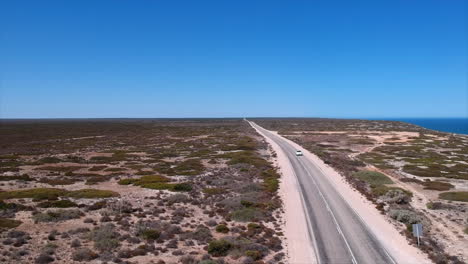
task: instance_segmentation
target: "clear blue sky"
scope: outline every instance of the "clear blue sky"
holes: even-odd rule
[[[194,117],[261,116],[377,117],[468,117],[468,2],[463,0],[313,1],[161,1],[46,1],[16,1],[3,1],[0,5],[0,118],[79,117]]]

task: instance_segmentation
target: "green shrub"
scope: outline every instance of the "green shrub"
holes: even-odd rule
[[[172,190],[177,191],[191,191],[192,189],[192,188],[191,184],[187,183],[178,183],[173,185]]]
[[[448,192],[440,193],[439,196],[440,199],[449,200],[455,201],[468,202],[468,192],[465,192],[462,191],[458,192]]]
[[[43,183],[51,185],[68,185],[73,184],[77,181],[75,179],[71,179],[67,178],[58,179],[54,178],[55,179],[46,178],[42,178],[38,181],[41,183]]]
[[[216,264],[219,263],[213,260],[203,260],[198,263],[199,264]]]
[[[249,164],[255,167],[260,168],[266,167],[270,166],[269,162],[264,159],[260,157],[259,157],[257,153],[253,151],[239,151],[237,152],[232,152],[223,154],[218,157],[222,158],[226,158],[230,159],[228,162],[229,165],[242,164]]]
[[[427,210],[428,209],[434,209],[434,203],[433,202],[430,202],[426,203]]]
[[[56,172],[61,172],[65,173],[68,172],[72,172],[80,169],[87,168],[83,166],[45,166],[43,167],[39,167],[34,170],[44,170]]]
[[[12,210],[17,211],[26,209],[26,206],[22,205],[23,204],[11,203],[5,203],[5,202],[0,200],[0,210]]]
[[[188,159],[186,160],[181,162],[173,168],[175,173],[175,174],[182,175],[197,175],[201,174],[204,170],[204,166],[203,165],[199,159]]]
[[[47,201],[39,203],[37,206],[43,208],[65,208],[76,207],[79,205],[69,200],[59,200],[57,201]]]
[[[354,178],[355,177],[367,183],[372,187],[375,187],[380,186],[386,184],[392,184],[393,182],[390,178],[383,174],[378,172],[370,171],[360,171],[355,173],[354,174]]]
[[[232,247],[233,245],[228,241],[222,239],[220,240],[214,240],[210,242],[207,249],[209,254],[216,257],[226,256],[229,251]]]
[[[5,218],[0,217],[0,230],[3,229],[9,229],[18,227],[22,222],[17,220]]]
[[[67,191],[62,189],[52,188],[33,188],[35,189],[16,190],[14,191],[0,192],[0,199],[31,198],[38,200],[55,200],[61,197],[84,198],[103,198],[116,197],[120,195],[115,192],[107,190],[89,189],[84,189],[73,191]]]
[[[96,198],[105,198],[116,197],[121,196],[116,192],[108,190],[88,189],[79,189],[81,190],[71,191],[66,194],[66,196],[74,198],[85,198],[89,199]]]
[[[67,220],[80,218],[83,214],[80,210],[76,209],[68,209],[70,210],[58,209],[60,210],[53,211],[51,210],[43,213],[39,213],[34,215],[33,218],[36,222],[54,222],[65,221]]]
[[[145,188],[160,190],[183,191],[188,191],[192,190],[192,186],[188,183],[169,183],[170,179],[166,177],[157,175],[146,175],[136,179],[123,179],[118,182],[122,185],[127,185],[131,184]]]
[[[142,237],[147,240],[154,240],[158,239],[161,234],[161,232],[155,229],[145,229],[141,231],[140,231],[138,235]]]
[[[169,183],[157,182],[155,183],[148,183],[140,185],[139,186],[144,188],[160,190],[172,190],[174,185]]]
[[[110,180],[111,178],[111,176],[109,175],[102,175],[98,176],[94,176],[87,178],[85,184],[88,185],[93,185],[100,182],[105,182]]]
[[[62,160],[58,158],[54,157],[45,157],[40,159],[36,162],[39,164],[52,163],[57,163],[62,162]]]
[[[217,232],[222,233],[227,233],[229,232],[229,228],[224,224],[219,224],[221,225],[217,225],[215,229]]]
[[[136,179],[126,178],[128,179],[122,179],[118,181],[118,184],[121,185],[128,185],[133,184],[138,180]]]
[[[427,181],[422,183],[425,186],[424,189],[434,190],[441,191],[446,191],[454,187],[455,186],[449,183],[436,181]]]
[[[31,181],[35,180],[32,178],[27,174],[22,174],[24,175],[12,176],[0,176],[0,181],[10,181],[15,180],[27,181]]]
[[[257,250],[247,250],[245,253],[245,255],[251,258],[256,261],[257,260],[259,260],[264,257],[263,256],[262,252],[261,252]]]
[[[36,189],[32,189],[18,190],[12,191],[0,192],[0,199],[4,199],[25,198],[31,198],[39,200],[47,200],[45,199],[52,200],[59,198],[57,197],[63,196],[66,192],[65,190],[53,188],[34,188]]]
[[[251,201],[245,200],[241,200],[240,203],[242,205],[245,207],[251,207],[255,205],[255,203]]]
[[[267,178],[273,177],[274,178],[280,178],[280,176],[274,168],[268,168],[270,169],[263,170],[261,174],[262,177]]]
[[[235,142],[232,143],[234,144],[225,145],[220,149],[224,151],[243,150],[256,150],[257,146],[257,144],[256,140],[248,136],[243,136]]]
[[[277,191],[279,187],[279,182],[278,178],[270,177],[264,179],[264,184],[266,191],[271,192],[273,193]]]
[[[248,229],[259,229],[262,227],[258,224],[256,223],[249,223],[247,226]]]
[[[259,209],[255,208],[244,208],[235,211],[231,213],[231,218],[236,221],[245,222],[250,222],[256,220],[262,219],[263,218],[263,214]]]

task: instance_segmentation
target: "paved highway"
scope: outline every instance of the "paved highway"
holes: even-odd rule
[[[252,122],[249,123],[256,128],[279,145],[286,155],[291,164],[300,186],[303,206],[297,205],[298,210],[306,209],[306,214],[308,225],[308,230],[305,230],[310,236],[318,263],[396,263],[362,220],[338,192],[324,173],[310,160],[304,156],[297,157],[295,154],[296,149],[287,141],[283,138],[259,126]]]

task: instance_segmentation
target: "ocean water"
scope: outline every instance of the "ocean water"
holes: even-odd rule
[[[433,130],[438,130],[438,131],[468,135],[468,118],[392,118],[390,119],[382,119],[385,120],[396,121],[400,121],[409,123]]]

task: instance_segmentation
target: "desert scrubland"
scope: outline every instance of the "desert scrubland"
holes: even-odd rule
[[[466,247],[468,240],[468,136],[438,132],[402,122],[332,119],[298,119],[251,119],[256,123],[266,129],[276,131],[312,152],[342,175],[351,186],[359,191],[370,200],[386,219],[395,225],[410,243],[417,244],[416,240],[412,235],[412,223],[423,223],[423,235],[420,248],[436,263],[453,263],[466,262],[468,258]]]
[[[270,161],[275,157],[269,147],[248,123],[239,119],[161,119],[101,119],[97,120],[2,120],[0,131],[0,262],[5,263],[199,263],[281,263],[285,258],[281,202],[277,192],[280,175]]]

